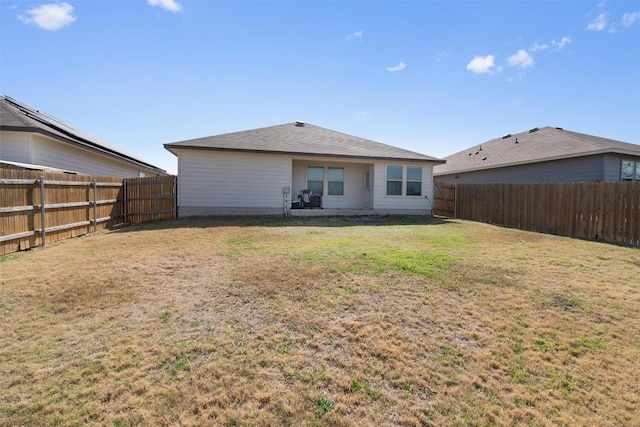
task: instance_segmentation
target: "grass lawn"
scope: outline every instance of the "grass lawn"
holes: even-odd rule
[[[168,221],[129,227],[54,244],[44,249],[0,257],[0,425],[176,425],[268,425],[323,426],[439,425],[640,426],[640,250],[526,232],[470,222],[399,218],[281,218],[217,219],[205,218]]]

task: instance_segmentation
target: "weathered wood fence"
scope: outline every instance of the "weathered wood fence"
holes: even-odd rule
[[[0,169],[0,255],[39,246],[121,224],[173,218],[177,217],[176,176],[168,176],[128,179],[109,177],[99,177],[16,169]]]
[[[526,230],[579,238],[591,239],[640,247],[640,182],[581,182],[575,183],[530,184],[509,183],[499,184],[457,184],[455,190],[455,218],[490,223]]]

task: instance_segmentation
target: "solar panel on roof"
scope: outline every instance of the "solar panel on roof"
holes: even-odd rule
[[[115,154],[118,156],[127,158],[148,167],[156,168],[156,167],[139,159],[84,132],[80,131],[57,119],[9,96],[3,95],[2,98],[9,104],[31,119],[32,119],[67,137],[98,150]]]

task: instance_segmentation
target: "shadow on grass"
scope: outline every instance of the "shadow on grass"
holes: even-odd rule
[[[450,219],[428,216],[411,216],[388,215],[384,216],[336,216],[314,217],[290,217],[268,216],[210,216],[192,217],[154,221],[131,225],[123,225],[112,229],[113,232],[131,232],[170,229],[193,228],[238,227],[343,227],[366,226],[413,225],[439,225],[457,222]]]

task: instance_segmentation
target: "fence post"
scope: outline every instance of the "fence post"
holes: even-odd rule
[[[124,219],[124,223],[128,225],[128,220],[127,201],[127,193],[128,189],[127,188],[127,184],[128,182],[126,178],[123,181],[123,203]]]
[[[45,209],[45,188],[44,175],[40,175],[40,194],[41,216],[41,228],[42,226],[41,235],[41,245],[42,247],[46,246],[46,225],[45,216],[46,218]]]
[[[179,215],[178,208],[179,210],[178,201],[178,176],[173,176],[172,180],[173,184],[173,188],[174,208],[174,218],[178,218],[178,213]]]
[[[456,182],[454,185],[454,218],[458,218],[459,217],[458,212],[458,185]]]
[[[93,181],[93,195],[94,215],[94,234],[97,230],[97,183],[95,179]]]

